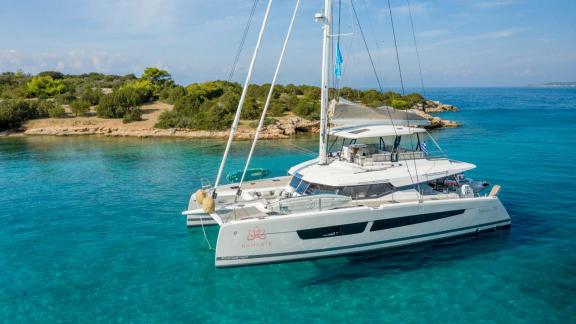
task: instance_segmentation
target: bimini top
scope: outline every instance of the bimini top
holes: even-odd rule
[[[343,127],[331,129],[329,134],[333,136],[349,139],[354,139],[369,138],[393,136],[411,135],[413,134],[426,132],[426,129],[404,126],[380,125],[376,125],[372,126],[365,126]]]
[[[328,112],[330,123],[339,127],[343,126],[372,125],[385,125],[408,126],[423,126],[430,125],[431,122],[414,110],[398,110],[388,106],[383,106],[375,108],[365,106],[361,104],[352,102],[339,97],[338,101],[332,100],[329,107]]]

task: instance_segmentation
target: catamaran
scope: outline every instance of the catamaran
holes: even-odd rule
[[[316,20],[322,24],[323,38],[321,81],[321,113],[318,157],[291,167],[287,176],[251,181],[244,181],[264,121],[272,93],[299,5],[297,1],[258,127],[240,181],[230,185],[221,185],[220,181],[236,128],[272,2],[269,0],[231,131],[216,180],[214,185],[206,185],[191,196],[187,210],[183,212],[189,225],[220,225],[215,252],[215,264],[218,268],[293,261],[357,253],[429,242],[491,230],[496,230],[510,226],[512,220],[498,197],[500,187],[465,177],[465,172],[474,169],[475,165],[448,158],[436,141],[424,128],[429,122],[411,110],[401,111],[388,107],[371,108],[338,97],[329,102],[328,91],[332,36],[331,32],[332,0],[325,0],[323,13],[316,14]]]

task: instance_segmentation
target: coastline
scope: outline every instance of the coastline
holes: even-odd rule
[[[106,119],[93,116],[83,117],[48,118],[28,120],[20,129],[0,132],[0,137],[37,136],[84,136],[88,135],[114,137],[167,138],[210,139],[224,139],[228,137],[229,130],[216,131],[183,129],[178,128],[162,129],[154,127],[161,113],[173,109],[172,105],[160,102],[153,102],[142,107],[142,120],[130,123],[124,123],[118,119]],[[286,139],[299,134],[314,134],[319,132],[319,121],[310,121],[294,115],[289,114],[282,117],[276,118],[276,122],[266,127],[260,134],[260,139]],[[425,104],[413,107],[413,111],[426,118],[431,122],[429,129],[446,128],[452,128],[460,126],[458,122],[442,119],[437,116],[431,115],[447,111],[460,111],[456,107],[435,101],[427,100]],[[234,138],[240,140],[248,140],[253,138],[256,130],[249,125],[252,121],[242,121]]]

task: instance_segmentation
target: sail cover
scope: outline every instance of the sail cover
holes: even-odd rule
[[[328,112],[330,123],[336,126],[374,125],[418,126],[423,126],[430,125],[430,122],[425,118],[419,115],[413,110],[398,110],[388,106],[373,108],[369,107],[340,98],[338,101],[333,100],[330,105]]]

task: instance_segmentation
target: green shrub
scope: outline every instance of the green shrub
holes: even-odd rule
[[[279,116],[283,116],[288,109],[287,110],[287,106],[284,102],[277,100],[273,100],[270,104],[269,110],[268,111],[268,115],[277,117]]]
[[[243,107],[241,114],[241,118],[244,119],[250,120],[259,119],[262,112],[262,109],[258,104],[254,98],[249,97],[245,99]]]
[[[116,93],[112,93],[102,97],[96,109],[97,116],[103,118],[122,118],[126,112],[129,105],[124,98]]]
[[[396,109],[403,110],[410,109],[411,107],[411,106],[408,101],[401,99],[392,99],[391,104],[392,107]]]
[[[80,99],[82,100],[77,100],[72,102],[69,106],[71,110],[75,115],[76,116],[86,116],[89,111],[90,111],[91,103],[85,99]]]
[[[55,104],[53,106],[48,108],[47,111],[47,113],[50,118],[61,118],[66,116],[66,114],[65,110],[61,105]]]
[[[295,108],[293,112],[297,115],[303,118],[311,120],[318,120],[320,117],[320,104],[317,100],[304,99],[299,101]]]
[[[38,117],[39,115],[37,107],[29,102],[24,100],[10,101],[6,100],[0,102],[0,131],[17,128],[21,126],[24,121]]]
[[[221,82],[217,81],[201,83],[194,83],[189,85],[186,89],[188,94],[197,96],[202,97],[207,100],[208,100],[220,97],[224,92],[224,86]]]
[[[37,110],[37,117],[43,117],[58,118],[66,116],[64,108],[59,104],[51,100],[38,100],[36,101],[30,101],[29,104]]]
[[[98,105],[96,108],[96,112],[99,117],[106,118],[122,118],[133,108],[148,102],[153,98],[152,87],[150,81],[142,80],[132,81],[121,87],[112,93],[101,97]],[[132,115],[129,119],[133,119]]]
[[[55,97],[56,102],[62,105],[69,104],[78,99],[75,96],[68,92],[65,93],[63,93],[56,96]]]
[[[407,101],[411,107],[417,104],[421,104],[425,102],[425,98],[420,94],[416,93],[412,93],[403,97],[403,99]]]
[[[135,81],[131,81],[127,83],[114,92],[118,95],[124,98],[122,99],[127,101],[129,105],[138,106],[149,102],[154,99],[154,92],[153,94],[154,86],[150,81],[146,80],[137,80]]]
[[[124,114],[123,119],[123,123],[128,123],[142,120],[142,112],[140,108],[138,107],[134,107],[129,109],[128,109],[126,113]]]
[[[28,88],[24,85],[25,86],[9,87],[5,87],[4,89],[0,89],[0,98],[13,99],[23,99],[31,97],[32,95],[28,90]]]
[[[101,97],[103,96],[101,88],[98,87],[94,88],[89,86],[85,88],[84,89],[80,95],[80,97],[83,101],[87,102],[91,105],[97,105],[99,102]]]
[[[183,97],[187,95],[186,88],[185,88],[181,86],[170,86],[172,87],[167,87],[163,88],[160,94],[160,98],[169,103],[173,104],[178,100]]]
[[[176,100],[173,108],[176,113],[180,115],[191,115],[198,112],[200,106],[204,101],[202,97],[197,95],[186,95]]]

